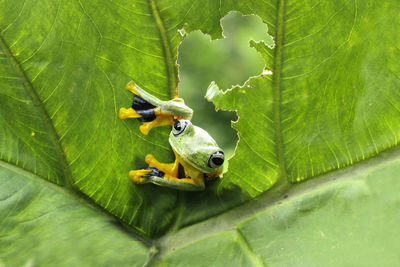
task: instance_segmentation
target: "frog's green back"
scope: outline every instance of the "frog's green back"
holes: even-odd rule
[[[208,164],[211,155],[214,153],[222,150],[217,144],[216,142],[206,131],[199,127],[195,126],[188,122],[186,128],[182,134],[175,136],[172,130],[170,134],[169,141],[171,146],[178,155],[187,163],[191,165],[197,169],[205,173],[210,173],[216,170],[218,168],[211,168]]]

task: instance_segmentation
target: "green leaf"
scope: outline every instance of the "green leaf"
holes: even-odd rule
[[[42,181],[37,177],[13,167],[9,169],[3,166],[0,169],[0,257],[4,262],[5,266],[47,266],[56,264],[58,266],[100,265],[127,266],[127,262],[133,263],[134,266],[142,266],[147,260],[149,252],[147,248],[129,234],[110,217],[102,214],[78,200],[72,198],[68,192]]]
[[[384,3],[373,1],[331,1],[324,3],[317,1],[296,2],[279,1],[271,5],[255,2],[244,6],[231,3],[227,9],[237,9],[245,13],[255,13],[268,23],[270,34],[274,36],[276,47],[272,51],[264,43],[251,41],[251,45],[265,58],[267,68],[273,74],[251,79],[242,87],[235,87],[224,94],[214,91],[212,97],[218,108],[237,110],[239,120],[234,127],[238,130],[240,141],[237,150],[237,156],[230,161],[230,171],[223,183],[229,184],[233,182],[252,195],[257,195],[271,187],[278,178],[293,182],[298,182],[363,160],[398,144],[398,135],[400,131],[399,111],[400,95],[397,89],[400,85],[399,72],[399,24],[392,25],[396,12],[399,7],[397,1],[388,1]],[[253,164],[244,169],[246,160],[251,158]],[[384,18],[376,21],[377,16]]]
[[[228,264],[234,266],[262,266],[261,261],[256,257],[252,257],[252,253],[247,253],[246,248],[242,246],[243,241],[240,236],[229,232],[209,237],[178,250],[165,258],[163,266],[220,266]]]
[[[385,158],[364,164],[336,174],[328,175],[319,181],[309,181],[289,191],[286,195],[274,200],[266,195],[256,201],[248,203],[234,211],[184,229],[173,235],[164,237],[161,243],[166,249],[161,257],[166,266],[200,266],[218,266],[222,265],[233,266],[312,266],[319,265],[346,266],[394,266],[400,263],[398,240],[400,230],[397,224],[400,220],[399,204],[400,202],[398,176],[400,169],[400,156],[398,152],[390,154]]]
[[[384,266],[397,265],[400,260],[398,253],[398,238],[400,230],[397,226],[400,219],[399,207],[400,199],[397,193],[400,188],[397,174],[400,170],[398,156],[395,161],[388,163],[376,169],[354,173],[344,177],[343,181],[307,192],[300,197],[261,213],[238,225],[238,229],[254,249],[254,253],[258,255],[266,262],[272,265],[290,265],[300,261],[303,265],[311,265],[317,262],[343,266],[358,265],[377,265]],[[268,228],[261,232],[256,229],[262,229],[265,224]],[[269,242],[268,248],[261,245]]]
[[[170,264],[201,263],[205,254],[219,257],[216,262],[241,262],[247,265],[313,263],[320,262],[345,265],[372,262],[373,251],[379,251],[385,258],[373,258],[377,264],[399,264],[395,254],[397,196],[396,166],[397,160],[369,167],[370,158],[398,144],[400,100],[399,87],[400,63],[398,1],[355,0],[317,1],[257,1],[170,1],[166,0],[130,1],[0,1],[0,157],[2,166],[0,196],[1,229],[5,229],[0,239],[2,264],[30,264],[17,256],[24,253],[41,263],[58,262],[69,263],[57,253],[49,255],[55,239],[69,238],[61,246],[91,264],[129,262],[140,264],[146,261],[148,251],[127,233],[123,233],[106,222],[105,216],[84,206],[93,202],[140,233],[151,237],[164,235],[161,239],[153,241],[161,250],[151,263]],[[276,46],[272,49],[262,42],[249,42],[266,61],[265,75],[252,78],[244,85],[222,92],[214,86],[209,90],[209,98],[221,109],[236,110],[239,120],[233,125],[240,135],[236,152],[223,179],[209,184],[206,192],[196,193],[179,192],[151,185],[136,186],[128,178],[128,170],[144,168],[144,156],[151,152],[162,162],[171,162],[173,157],[168,142],[168,127],[154,129],[147,137],[140,134],[137,121],[118,120],[118,108],[130,106],[132,95],[123,88],[131,79],[161,99],[170,99],[178,83],[177,48],[184,37],[180,34],[198,29],[214,38],[222,38],[221,18],[232,10],[258,15],[267,25]],[[361,173],[344,179],[339,169],[361,162],[353,168]],[[79,247],[74,241],[79,229],[89,242]],[[46,217],[53,207],[54,216],[69,223],[64,226]],[[22,222],[40,216],[27,232]],[[15,230],[16,244],[10,244],[6,235]],[[118,257],[122,247],[130,241],[129,251]],[[376,229],[368,228],[369,219],[375,216]],[[299,184],[291,184],[317,176],[321,178]],[[104,243],[116,235],[113,248]],[[14,199],[17,189],[21,190],[22,200]],[[44,248],[37,253],[33,239]],[[210,220],[209,218],[232,209],[229,213]],[[207,221],[181,230],[181,228],[203,220]],[[287,191],[290,198],[279,203]],[[109,254],[99,255],[106,248],[111,250]],[[90,228],[97,234],[89,237]],[[246,201],[245,206],[233,209]],[[79,203],[70,196],[78,196]],[[21,223],[14,226],[14,219]]]

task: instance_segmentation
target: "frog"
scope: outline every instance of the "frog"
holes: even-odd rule
[[[146,155],[145,161],[148,165],[147,169],[131,170],[129,174],[130,179],[136,184],[141,184],[152,183],[161,186],[186,191],[201,191],[205,190],[205,182],[215,179],[221,178],[224,161],[224,153],[209,133],[200,127],[192,124],[191,120],[193,112],[190,108],[185,105],[183,99],[174,99],[167,101],[163,101],[150,94],[132,82],[130,82],[126,88],[134,94],[132,107],[128,109],[121,108],[120,113],[120,119],[131,118],[135,118],[144,123],[140,126],[140,130],[143,134],[147,134],[151,129],[158,126],[171,125],[171,130],[168,140],[176,159],[171,163],[161,163],[151,154]]]

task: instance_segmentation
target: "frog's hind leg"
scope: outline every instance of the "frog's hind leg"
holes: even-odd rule
[[[158,169],[153,167],[150,167],[144,170],[132,171],[129,174],[131,179],[137,184],[152,183],[160,186],[167,187],[179,190],[190,191],[201,191],[205,189],[204,180],[203,178],[194,179],[190,178],[178,178],[165,173]]]
[[[144,123],[146,122],[150,122],[156,119],[155,108],[156,107],[139,96],[137,92],[132,87],[131,90],[127,89],[130,91],[134,93],[133,96],[133,101],[131,107],[127,109],[125,108],[121,108],[119,113],[119,117],[122,119],[131,118],[136,118],[140,121]]]
[[[135,118],[143,123],[139,128],[143,135],[147,135],[152,128],[159,126],[170,125],[174,125],[174,116],[171,114],[163,113],[158,105],[162,102],[155,97],[149,95],[142,89],[132,82],[129,82],[126,87],[127,90],[133,93],[133,102],[131,108],[127,109],[123,108],[120,109],[119,117],[122,119],[131,118]]]
[[[149,183],[153,183],[161,186],[168,187],[180,190],[189,191],[201,191],[205,189],[204,180],[204,174],[198,171],[191,171],[190,174],[185,172],[186,177],[182,178],[178,178],[179,172],[179,166],[181,159],[174,150],[175,157],[175,161],[169,164],[161,163],[155,159],[153,155],[149,154],[146,156],[145,161],[150,166],[143,170],[136,170],[129,173],[130,178],[137,184]],[[194,179],[189,177],[191,174],[195,176]],[[192,169],[188,164],[185,168]]]
[[[201,191],[205,189],[204,179],[181,178],[173,177],[166,174],[165,175],[163,180],[158,182],[157,184],[161,185],[180,190],[189,191]]]

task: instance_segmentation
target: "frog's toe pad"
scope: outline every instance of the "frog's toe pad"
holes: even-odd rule
[[[129,172],[129,176],[132,181],[137,184],[145,183],[147,179],[148,178],[145,178],[146,175],[152,172],[151,170],[143,169],[141,170],[133,170]]]
[[[164,177],[165,173],[156,168],[152,167],[149,167],[144,170],[148,170],[152,171],[142,176],[143,177],[144,177],[148,178],[153,176],[154,178],[154,176],[162,178]]]

